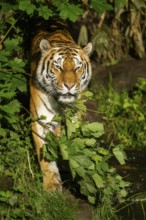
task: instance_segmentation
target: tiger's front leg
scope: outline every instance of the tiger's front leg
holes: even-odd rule
[[[57,189],[61,190],[62,189],[61,180],[59,172],[57,165],[55,161],[49,162],[45,160],[42,156],[43,145],[45,144],[45,140],[44,140],[46,133],[44,130],[43,126],[41,125],[37,122],[33,122],[32,127],[33,137],[37,153],[37,155],[40,166],[43,176],[43,181],[44,189],[47,191],[49,191]],[[54,131],[55,133],[57,132],[58,134],[58,131]]]
[[[43,182],[44,188],[46,191],[50,191],[56,189],[62,190],[61,180],[59,172],[57,165],[55,161],[50,162],[45,160],[42,153],[43,149],[43,145],[46,144],[45,138],[46,134],[50,129],[54,134],[54,135],[59,137],[61,132],[61,127],[58,123],[51,122],[52,117],[53,119],[53,114],[51,115],[46,107],[41,101],[42,99],[45,100],[45,99],[44,95],[43,95],[34,88],[31,89],[34,94],[34,90],[36,95],[34,98],[31,98],[31,112],[34,118],[39,120],[35,120],[32,124],[32,133],[34,142],[36,149],[38,159],[43,176]],[[41,120],[39,119],[42,115],[46,116],[46,119]],[[49,103],[48,106],[49,108]]]

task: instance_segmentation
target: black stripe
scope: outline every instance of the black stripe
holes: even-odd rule
[[[84,85],[86,85],[90,82],[86,79],[83,84]]]
[[[49,59],[51,61],[53,59],[54,55],[55,52],[56,54],[56,51],[54,51]]]
[[[48,57],[48,55],[44,58],[41,70],[41,75],[42,75],[45,68],[45,62]]]
[[[48,60],[47,65],[47,75],[49,71],[50,60]]]
[[[44,88],[42,84],[38,81],[37,82],[37,87],[42,91],[46,93],[47,93],[47,89]]]

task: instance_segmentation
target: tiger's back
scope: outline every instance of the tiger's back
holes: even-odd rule
[[[54,115],[61,112],[60,103],[68,104],[72,102],[77,99],[79,95],[87,86],[90,80],[91,76],[91,66],[90,61],[88,55],[91,51],[92,47],[91,43],[87,44],[87,46],[83,49],[75,43],[73,39],[65,28],[61,29],[57,29],[55,25],[52,32],[42,31],[38,32],[34,38],[32,42],[31,53],[31,70],[30,91],[31,95],[30,104],[30,109],[34,120],[32,123],[32,129],[33,137],[36,148],[38,158],[43,175],[44,188],[47,190],[53,190],[51,189],[61,188],[61,179],[59,173],[58,168],[55,162],[51,162],[45,161],[41,154],[42,148],[45,143],[45,136],[48,130],[59,136],[60,132],[60,127],[57,123],[52,121]],[[41,119],[42,114],[46,119]]]

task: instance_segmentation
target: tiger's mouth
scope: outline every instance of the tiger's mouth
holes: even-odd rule
[[[68,93],[63,94],[59,94],[58,101],[64,103],[70,103],[74,102],[77,97],[77,94],[72,94],[68,92]]]
[[[68,92],[68,93],[63,94],[63,97],[66,98],[75,97],[75,95]]]

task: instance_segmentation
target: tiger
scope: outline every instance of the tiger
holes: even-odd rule
[[[61,113],[60,105],[62,104],[67,105],[74,102],[89,83],[92,75],[91,64],[89,56],[92,50],[92,43],[89,42],[86,46],[82,47],[76,44],[71,35],[65,26],[54,25],[52,29],[49,26],[47,30],[39,30],[34,37],[31,44],[30,59],[30,70],[31,74],[30,81],[30,110],[32,117],[32,134],[38,160],[42,174],[43,183],[43,187],[45,191],[62,190],[62,183],[58,166],[55,161],[48,161],[43,157],[42,152],[43,147],[46,142],[45,137],[48,130],[59,137],[61,133],[61,126],[57,122],[53,121],[54,116]]]

